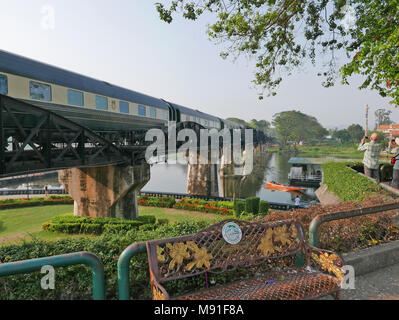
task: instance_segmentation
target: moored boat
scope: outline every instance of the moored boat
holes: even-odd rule
[[[305,188],[303,188],[295,186],[290,186],[284,185],[276,182],[270,181],[272,182],[266,182],[266,188],[268,189],[272,189],[282,191],[298,191],[305,190]]]

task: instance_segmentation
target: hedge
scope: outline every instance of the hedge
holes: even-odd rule
[[[269,213],[269,210],[270,206],[269,202],[261,200],[259,203],[259,215],[263,215],[263,216]]]
[[[227,201],[208,201],[197,199],[190,199],[186,198],[182,199],[173,206],[177,209],[182,209],[190,211],[198,211],[207,213],[211,213],[224,215],[228,215],[233,214],[234,210],[234,206],[233,202]]]
[[[256,197],[250,197],[246,199],[245,205],[245,209],[246,213],[251,213],[255,215],[256,215],[260,212],[259,211],[260,198]]]
[[[139,195],[138,200],[139,205],[145,206],[160,207],[172,208],[176,202],[174,197],[156,197],[144,196],[140,196]]]
[[[124,249],[132,243],[155,239],[175,237],[194,233],[207,227],[211,223],[203,221],[186,221],[173,224],[160,225],[154,230],[132,230],[125,232],[107,232],[95,239],[67,239],[51,242],[47,242],[35,239],[31,242],[26,242],[20,245],[16,245],[0,247],[0,263],[4,263],[82,251],[88,251],[97,255],[104,264],[106,283],[106,299],[117,299],[117,264],[118,258]],[[56,283],[55,290],[42,290],[40,286],[40,280],[44,275],[38,272],[7,277],[0,277],[0,300],[49,300],[56,299],[73,300],[82,300],[91,299],[91,283],[92,279],[91,270],[83,265],[56,269]],[[392,212],[330,222],[323,225],[320,235],[320,243],[321,247],[341,253],[368,246],[372,244],[399,239],[399,229],[393,226],[393,217],[396,212]],[[134,257],[130,264],[130,271],[131,294],[133,299],[151,299],[151,293],[148,268],[148,260],[145,252]],[[261,221],[277,221],[287,219],[296,219],[302,222],[307,230],[311,220],[315,215],[347,209],[359,208],[356,204],[343,204],[324,207],[316,206],[311,209],[302,209],[294,211],[278,212],[272,212]],[[201,276],[166,283],[168,292],[173,296],[182,294],[187,291],[205,287],[205,276]],[[212,285],[219,285],[251,275],[249,269],[238,269],[228,274],[208,274],[208,283]],[[380,202],[380,198],[375,201],[366,203],[363,206],[370,206]],[[284,267],[284,262],[278,261],[280,267]],[[256,268],[255,273],[260,271]]]
[[[87,217],[65,216],[59,216],[54,218],[49,222],[47,222],[42,225],[42,229],[47,231],[67,233],[70,234],[94,234],[98,235],[104,232],[126,232],[134,229],[138,229],[144,225],[153,225],[157,222],[155,216],[141,216],[134,220],[125,220],[117,218],[93,218]],[[164,225],[165,221],[162,222]]]
[[[360,163],[344,162],[329,162],[322,165],[323,171],[323,181],[327,186],[328,190],[337,195],[343,202],[348,201],[363,201],[366,195],[370,195],[383,192],[383,190],[380,186],[367,178],[355,172],[348,167],[361,164]]]
[[[241,214],[245,211],[245,201],[240,199],[235,199],[234,202],[234,209],[235,217],[238,218],[242,215]]]
[[[73,204],[74,200],[68,196],[51,196],[47,198],[40,197],[36,197],[31,199],[6,199],[0,200],[0,210],[19,208],[38,206],[54,205]]]

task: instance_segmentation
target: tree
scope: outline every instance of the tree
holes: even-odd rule
[[[254,119],[249,122],[249,123],[244,120],[237,118],[227,118],[227,120],[240,124],[245,126],[250,127],[257,130],[263,131],[264,133],[268,133],[268,131],[270,128],[270,122],[269,122],[265,120],[258,120]]]
[[[270,122],[269,122],[265,120],[258,120],[254,119],[250,121],[250,126],[256,129],[265,132],[263,133],[267,133],[270,128]]]
[[[296,141],[296,142],[316,139],[320,139],[327,135],[328,131],[320,125],[316,118],[309,116],[298,111],[286,111],[274,115],[273,124],[277,132],[280,141],[283,145],[287,145],[287,141]]]
[[[390,113],[391,115],[392,111],[383,109],[377,109],[375,113],[376,124],[375,125],[375,130],[377,130],[380,125],[387,124],[391,124],[393,123],[390,118]]]
[[[333,138],[338,140],[342,143],[347,143],[351,141],[351,137],[347,129],[343,129],[341,130],[337,130],[333,132],[332,136]]]
[[[347,129],[350,139],[353,143],[357,143],[361,140],[364,135],[364,129],[358,124],[351,124]]]
[[[241,125],[248,126],[250,125],[244,120],[237,118],[230,117],[232,118],[227,118],[226,120],[234,122]]]
[[[356,74],[364,75],[365,79],[360,88],[369,88],[377,90],[382,97],[391,96],[391,103],[399,104],[399,21],[398,0],[235,0],[182,0],[166,1],[171,5],[167,7],[161,3],[155,3],[161,19],[169,23],[173,22],[173,14],[180,11],[185,19],[195,20],[205,13],[215,16],[216,21],[208,26],[208,34],[213,40],[227,44],[227,50],[220,55],[224,58],[230,55],[236,57],[241,54],[255,57],[257,62],[254,83],[264,91],[269,89],[269,94],[275,95],[277,88],[282,80],[281,74],[289,73],[307,60],[315,64],[319,54],[328,55],[328,62],[318,74],[326,79],[322,84],[326,87],[333,86],[337,79],[337,72],[341,74],[342,83],[349,84],[349,77]],[[339,69],[336,53],[343,50],[351,60]]]

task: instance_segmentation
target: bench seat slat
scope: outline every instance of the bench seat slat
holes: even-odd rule
[[[251,279],[241,281],[227,285],[215,287],[210,289],[205,289],[194,293],[181,296],[176,298],[176,300],[290,300],[313,299],[329,295],[340,290],[340,284],[335,277],[318,272],[309,272],[305,270],[301,270],[295,269],[295,270],[277,274],[271,274]],[[269,280],[274,280],[273,284]],[[280,280],[282,276],[284,280]]]

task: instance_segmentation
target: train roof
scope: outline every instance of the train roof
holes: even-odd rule
[[[53,66],[1,50],[0,51],[0,71],[25,77],[49,83],[53,83],[59,85],[79,90],[111,97],[118,99],[160,108],[164,109],[168,109],[166,103],[160,99],[128,89],[107,83],[107,82],[88,77]]]
[[[182,113],[198,117],[205,119],[214,121],[218,120],[218,118],[214,116],[207,114],[198,110],[191,109],[174,103],[169,102],[172,106],[179,109]]]
[[[224,123],[236,128],[239,128],[244,129],[245,127],[245,126],[229,120],[224,119],[223,121]]]

